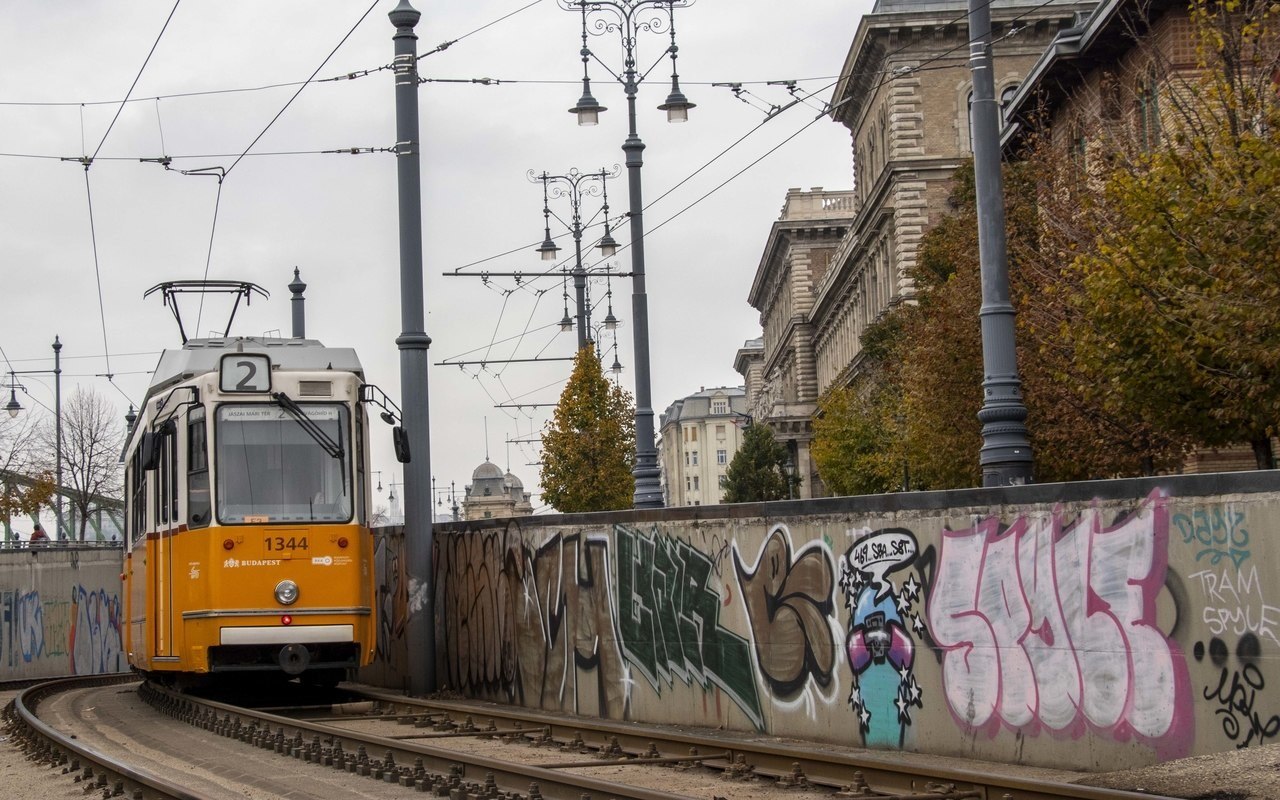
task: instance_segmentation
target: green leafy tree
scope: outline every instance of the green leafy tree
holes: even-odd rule
[[[1083,288],[1065,269],[1066,257],[1080,232],[1071,226],[1079,215],[1080,196],[1045,190],[1060,182],[1061,174],[1077,168],[1046,144],[1036,143],[1023,161],[1005,167],[1004,181],[1011,296],[1016,309],[1016,342],[1028,427],[1035,452],[1035,478],[1042,483],[1150,473],[1155,468],[1171,466],[1181,452],[1180,442],[1135,410],[1115,407],[1080,370],[1070,332],[1084,324],[1076,304]],[[981,275],[978,253],[976,197],[970,163],[958,171],[952,198],[953,212],[926,235],[915,277],[921,301],[903,312],[907,342],[901,358],[909,435],[908,457],[918,484],[932,489],[978,485],[981,427],[976,415],[981,406],[983,367],[980,323]]]
[[[724,503],[735,503],[769,501],[791,498],[798,485],[798,479],[786,473],[789,457],[786,447],[775,440],[769,428],[765,425],[751,424],[745,428],[742,446],[727,467]]]
[[[819,409],[813,420],[813,438],[810,451],[825,486],[833,496],[889,492],[906,486],[909,479],[905,448],[905,425],[900,382],[895,368],[897,347],[901,339],[900,316],[892,313],[869,326],[862,336],[863,367],[855,381],[847,386],[830,388],[819,400]]]
[[[624,509],[632,507],[634,491],[633,465],[635,444],[634,407],[630,394],[606,379],[592,348],[586,347],[577,353],[572,374],[563,391],[557,408],[542,437],[542,466],[540,474],[543,501],[566,513]]]
[[[1270,2],[1196,3],[1189,10],[1198,36],[1199,81],[1185,84],[1174,81],[1159,98],[1167,107],[1160,142],[1110,173],[1100,189],[1095,220],[1096,245],[1081,253],[1072,264],[1083,286],[1078,308],[1087,323],[1074,331],[1081,364],[1108,393],[1110,406],[1143,415],[1210,447],[1250,441],[1259,469],[1276,467],[1271,443],[1280,413],[1280,309],[1280,101],[1275,85],[1280,56],[1280,6]]]

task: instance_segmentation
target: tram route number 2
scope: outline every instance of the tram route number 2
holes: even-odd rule
[[[265,537],[264,542],[266,551],[305,550],[309,550],[307,536],[299,537],[287,537],[277,536],[275,537]]]

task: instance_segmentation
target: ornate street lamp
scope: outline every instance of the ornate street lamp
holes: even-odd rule
[[[611,235],[607,194],[607,179],[620,176],[620,168],[616,166],[611,172],[603,169],[586,174],[573,167],[564,175],[553,175],[543,171],[540,175],[528,170],[527,177],[533,183],[541,182],[543,189],[544,241],[536,250],[544,260],[554,260],[559,250],[551,236],[549,222],[552,215],[572,232],[575,249],[575,261],[573,272],[576,300],[578,336],[578,349],[584,347],[587,341],[586,278],[587,274],[582,259],[582,235],[583,227],[581,210],[585,197],[600,196],[602,200],[601,213],[604,219],[604,235],[597,244],[605,258],[616,252],[617,244]],[[570,221],[566,222],[552,212],[549,199],[568,198],[572,212]],[[574,324],[569,319],[566,301],[566,314],[560,325],[563,331],[571,330]]]
[[[561,8],[581,14],[581,54],[584,70],[582,96],[570,112],[576,114],[580,125],[595,125],[604,109],[591,93],[589,67],[593,59],[621,84],[627,97],[629,133],[622,146],[628,173],[633,290],[633,313],[635,358],[636,450],[633,472],[636,481],[633,503],[636,508],[659,508],[664,504],[656,449],[650,383],[647,298],[645,284],[643,208],[640,170],[644,145],[637,134],[635,104],[638,87],[653,67],[640,73],[636,68],[637,40],[640,32],[669,33],[669,44],[662,55],[670,58],[672,67],[671,88],[666,101],[659,108],[666,111],[670,122],[684,122],[694,105],[680,91],[676,66],[677,50],[673,20],[674,9],[691,6],[694,0],[557,0]],[[616,72],[595,56],[588,44],[588,35],[618,35],[623,49],[622,72]]]

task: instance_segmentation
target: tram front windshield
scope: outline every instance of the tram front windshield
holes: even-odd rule
[[[330,454],[317,438],[283,408],[275,404],[229,404],[218,407],[216,434],[217,517],[223,524],[314,521],[345,522],[352,516],[351,485],[346,466],[349,458],[348,409],[337,403],[311,403],[298,406],[308,419],[340,446],[340,458]]]

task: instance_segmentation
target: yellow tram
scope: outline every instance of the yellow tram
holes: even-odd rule
[[[370,518],[367,390],[356,352],[306,339],[217,338],[192,340],[162,354],[125,449],[127,551],[123,578],[128,622],[125,643],[130,665],[151,677],[170,681],[250,671],[330,686],[373,659],[376,640],[374,558]]]

